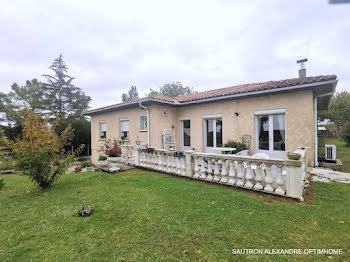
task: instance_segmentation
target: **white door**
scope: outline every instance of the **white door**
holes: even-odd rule
[[[273,114],[269,115],[257,115],[257,152],[265,153],[269,155],[270,157],[283,159],[286,156],[285,147],[286,136],[285,131],[285,114]]]
[[[222,118],[217,118],[215,119],[206,119],[204,124],[205,128],[205,152],[210,153],[218,153],[217,151],[213,150],[213,148],[220,147],[222,147]]]
[[[190,131],[191,127],[190,124],[190,120],[181,120],[181,133],[180,131],[181,137],[181,143],[182,151],[186,151],[191,149],[191,135]]]

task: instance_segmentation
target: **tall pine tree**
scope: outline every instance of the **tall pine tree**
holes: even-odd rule
[[[47,89],[47,93],[48,109],[53,115],[57,115],[63,119],[68,118],[75,118],[80,117],[81,113],[89,107],[89,103],[92,99],[84,93],[81,89],[72,84],[74,77],[68,76],[68,69],[64,61],[62,53],[58,58],[55,59],[53,63],[49,68],[53,71],[54,75],[43,75],[47,81],[46,85]]]

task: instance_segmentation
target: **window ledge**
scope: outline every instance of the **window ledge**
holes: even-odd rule
[[[142,132],[147,132],[149,130],[145,129],[140,129],[137,131]]]
[[[108,139],[104,138],[100,138],[97,140],[102,141],[106,141]]]

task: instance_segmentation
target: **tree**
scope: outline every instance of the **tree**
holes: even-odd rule
[[[70,144],[65,146],[65,150],[67,151],[71,150],[71,148],[75,149],[82,145],[84,145],[84,147],[81,152],[82,155],[88,155],[88,150],[92,149],[91,148],[91,122],[84,118],[78,118],[76,119],[69,119],[64,121],[60,121],[55,130],[57,134],[61,134],[67,127],[71,126],[74,132],[74,134],[70,140]]]
[[[350,147],[350,93],[346,91],[342,91],[342,92],[335,94],[331,101],[328,109],[323,111],[319,111],[319,120],[328,119],[332,121],[340,131],[340,134]]]
[[[83,111],[87,109],[91,100],[91,98],[84,93],[80,88],[73,85],[72,82],[75,79],[67,74],[68,69],[63,59],[63,55],[61,53],[58,58],[55,59],[53,63],[49,68],[54,72],[54,76],[48,75],[43,75],[47,81],[46,85],[47,91],[48,110],[54,115],[58,115],[62,120],[68,116],[72,118],[79,117]]]
[[[31,110],[35,112],[44,112],[48,109],[45,100],[45,85],[36,79],[27,80],[25,86],[20,86],[16,83],[12,84],[11,90],[8,94],[0,93],[0,109],[2,113],[3,117],[1,120],[13,125],[21,125],[24,117],[24,113],[27,109]]]
[[[183,87],[181,83],[179,82],[173,82],[171,83],[164,84],[162,87],[160,87],[159,91],[151,89],[150,90],[150,94],[149,92],[148,96],[151,96],[159,94],[166,96],[173,97],[181,96],[194,93],[196,92],[191,88],[187,86],[188,87]]]
[[[132,100],[139,98],[138,93],[136,86],[131,86],[130,91],[129,89],[128,93],[123,93],[122,96],[122,101],[124,102]]]
[[[43,118],[32,111],[27,111],[23,126],[23,134],[21,139],[16,141],[12,147],[17,159],[19,167],[23,170],[24,174],[29,176],[32,181],[38,184],[39,187],[44,188],[50,187],[52,183],[54,183],[61,174],[65,173],[70,164],[72,164],[74,160],[74,155],[70,155],[57,165],[55,166],[51,165],[55,157],[57,157],[61,152],[64,146],[68,144],[70,139],[72,136],[72,129],[69,127],[64,130],[60,136],[57,135],[53,126],[49,124],[49,118]]]

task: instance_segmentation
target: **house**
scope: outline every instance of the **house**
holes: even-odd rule
[[[92,159],[96,164],[99,154],[99,145],[107,139],[123,139],[125,143],[134,144],[139,141],[153,148],[163,149],[164,135],[173,134],[176,150],[184,151],[192,149],[198,152],[213,152],[214,148],[221,147],[229,140],[241,141],[243,135],[251,135],[250,154],[261,152],[268,154],[272,158],[284,159],[287,151],[292,151],[299,147],[308,147],[308,165],[317,165],[317,110],[327,109],[337,83],[337,75],[330,75],[306,77],[306,72],[303,67],[299,72],[299,78],[240,85],[217,89],[173,98],[160,95],[151,96],[87,111],[83,114],[91,116]]]

